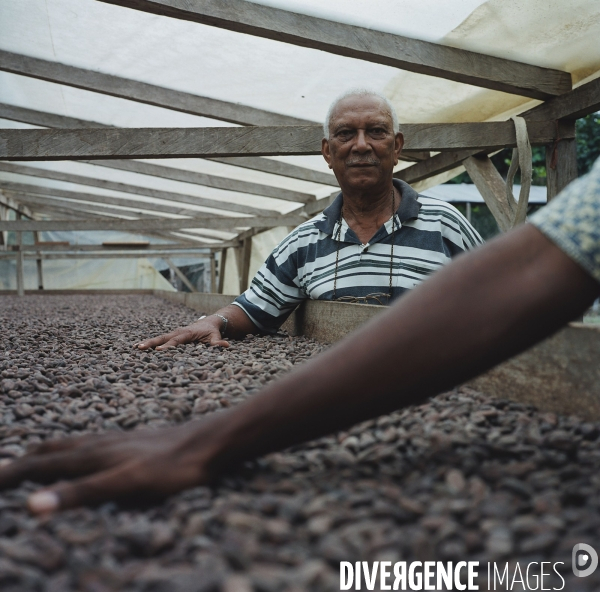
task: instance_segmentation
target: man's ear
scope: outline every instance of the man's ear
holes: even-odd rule
[[[400,154],[401,154],[404,144],[404,138],[402,133],[398,132],[395,136],[394,156],[395,164],[398,164]]]
[[[329,143],[327,139],[323,137],[322,142],[322,154],[330,169],[332,168],[332,162]]]

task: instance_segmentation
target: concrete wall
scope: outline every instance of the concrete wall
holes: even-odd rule
[[[573,323],[550,338],[469,382],[469,386],[493,396],[535,405],[542,410],[565,414],[574,414],[600,421],[600,326],[586,325]],[[289,318],[283,328],[293,335],[304,335],[325,342],[335,342],[359,327],[382,311],[382,307],[321,301],[308,301]],[[157,295],[186,305],[193,309],[210,314],[233,300],[234,296],[226,296],[215,294],[163,293],[156,291]]]

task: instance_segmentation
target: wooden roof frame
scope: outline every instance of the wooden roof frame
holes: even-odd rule
[[[0,70],[171,109],[253,127],[238,128],[134,129],[111,128],[102,124],[0,104],[0,117],[61,129],[31,130],[0,130],[0,160],[28,160],[77,159],[108,167],[242,192],[242,185],[224,186],[236,180],[125,159],[180,157],[198,157],[333,186],[333,176],[256,155],[320,154],[321,130],[307,121],[241,105],[224,102],[0,50]],[[554,123],[558,120],[571,120],[600,109],[600,78],[573,90],[568,73],[293,13],[240,0],[100,0],[108,3],[276,40],[498,90],[546,100],[543,104],[521,115],[527,120],[532,143],[551,145],[573,140],[573,126]],[[402,126],[407,136],[407,150],[418,152],[442,151],[394,175],[412,183],[454,168],[475,154],[483,154],[516,144],[511,121],[464,124],[415,124]],[[272,188],[271,197],[304,203],[304,216],[330,201],[307,199],[305,194]],[[240,213],[256,214],[248,228],[264,228],[277,217],[278,225],[295,225],[293,215],[268,218],[262,208]],[[144,189],[79,176],[79,182],[107,189],[126,186],[132,194]],[[198,227],[238,227],[208,215]],[[24,231],[30,221],[0,221],[0,228]],[[36,175],[68,182],[78,176],[45,171]],[[145,220],[106,220],[110,229],[121,223],[132,229]],[[191,223],[201,223],[200,217],[179,219],[182,228],[192,228]],[[246,185],[247,193],[262,195],[266,187]],[[152,218],[169,223],[163,229],[175,228],[177,219]],[[165,191],[160,199],[175,200]],[[90,220],[92,227],[98,227],[103,221]],[[190,196],[198,206],[200,198]]]
[[[305,15],[241,0],[100,0],[106,3],[150,13],[198,23],[354,58],[483,87],[544,100],[571,90],[571,77],[569,73],[482,54],[465,50]]]

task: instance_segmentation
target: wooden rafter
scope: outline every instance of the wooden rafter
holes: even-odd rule
[[[271,159],[241,158],[211,158],[207,159],[225,164],[316,183],[337,186],[337,182],[334,175]],[[18,121],[45,127],[71,129],[95,127],[93,128],[106,128],[111,127],[101,123],[33,110],[6,104],[0,104],[0,116],[6,119]],[[169,177],[165,173],[171,173],[179,176],[174,180],[181,180],[179,169],[161,167],[167,171],[158,171],[159,165],[152,165],[156,167],[152,175]],[[207,185],[190,171],[189,182]],[[250,186],[240,190],[238,185],[233,190],[238,190],[250,193],[255,193]],[[167,103],[159,105],[164,108],[170,109],[171,105]],[[151,165],[146,163],[146,172]],[[47,64],[53,64],[53,62],[46,62],[39,60]],[[1,59],[4,55],[0,50]],[[97,73],[89,71],[84,71],[93,74]],[[26,71],[19,73],[27,75]],[[111,166],[107,162],[105,166]],[[2,63],[0,59],[0,70]],[[143,174],[152,174],[147,172]]]
[[[542,99],[561,94],[571,90],[571,75],[567,73],[392,34],[299,14],[242,0],[101,0],[107,3],[203,24],[359,59],[501,91]]]
[[[579,118],[600,110],[600,77],[558,97],[556,97],[520,114],[528,122],[558,120],[562,119],[571,120]],[[477,150],[461,150],[434,155],[429,159],[397,172],[394,176],[409,183],[413,183],[436,175],[460,166],[464,160],[478,153],[488,153],[494,151],[481,148]],[[557,137],[568,140],[573,136],[567,127],[563,136],[559,125]]]
[[[314,199],[314,195],[282,188],[214,175],[137,161],[104,160],[106,161],[89,161],[90,164],[153,176],[225,190],[258,195],[302,203],[306,203]],[[85,128],[107,128],[112,127],[95,122],[27,109],[0,103],[0,118],[12,120],[50,128],[70,129]],[[277,161],[263,159],[266,171],[288,176],[292,173],[304,180],[338,186],[334,175],[318,172]],[[256,170],[263,170],[257,166],[257,159],[252,157],[249,168]],[[225,164],[236,166],[232,159],[217,159]],[[280,172],[274,171],[271,163],[283,165]],[[245,162],[238,166],[246,166]]]
[[[57,198],[62,201],[63,207],[84,207],[99,204],[103,206],[114,206],[126,208],[132,208],[140,211],[187,216],[200,216],[201,212],[176,205],[168,205],[127,199],[104,195],[65,190],[42,186],[23,183],[13,183],[6,181],[0,181],[0,188],[6,193],[13,194],[17,199],[19,195],[37,196],[40,201]],[[214,217],[218,217],[218,214],[210,213]],[[125,215],[128,211],[122,210]]]
[[[66,182],[80,185],[97,187],[97,188],[164,200],[175,203],[180,203],[213,208],[226,211],[254,215],[276,215],[278,211],[240,204],[188,195],[167,191],[132,185],[52,170],[0,162],[0,171]],[[142,207],[142,203],[136,207]]]
[[[241,228],[271,228],[279,226],[297,226],[306,221],[306,216],[288,215],[276,217],[228,218],[216,218],[212,217],[175,219],[171,218],[158,218],[138,220],[111,219],[107,218],[91,220],[34,220],[0,221],[0,230],[23,232],[40,231],[81,231],[112,230],[142,232],[156,230],[169,231],[190,228],[221,230],[229,231]]]
[[[314,123],[310,121],[237,104],[204,97],[115,76],[5,51],[0,51],[0,70],[91,91],[191,114],[243,125],[302,125]]]
[[[0,160],[78,160],[120,158],[168,158],[247,155],[303,155],[320,154],[322,134],[320,126],[281,126],[277,127],[211,128],[124,128],[64,130],[12,129],[0,130]],[[430,150],[485,149],[494,150],[517,145],[513,122],[497,122],[436,124],[403,124],[400,128],[405,134],[407,148],[421,151]],[[531,144],[547,144],[557,138],[554,122],[532,121],[528,127]]]

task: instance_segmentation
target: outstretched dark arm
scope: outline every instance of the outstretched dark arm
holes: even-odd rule
[[[264,389],[260,394],[231,410],[201,421],[166,430],[87,437],[44,444],[38,451],[0,470],[0,486],[13,486],[23,479],[42,478],[51,480],[78,477],[74,482],[58,485],[31,496],[30,507],[36,513],[115,498],[139,498],[150,495],[165,495],[202,483],[240,461],[338,430],[360,421],[424,400],[428,397],[460,383],[541,340],[583,312],[600,292],[600,285],[536,229],[527,224],[454,261],[378,317],[322,355]]]

